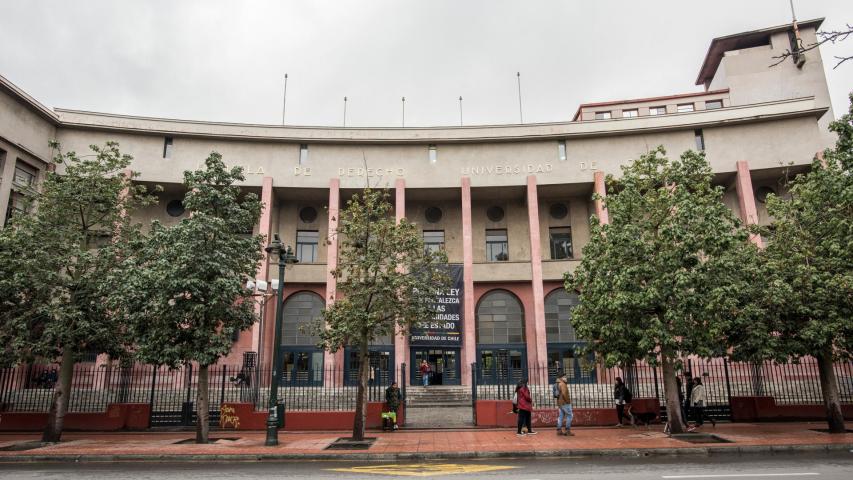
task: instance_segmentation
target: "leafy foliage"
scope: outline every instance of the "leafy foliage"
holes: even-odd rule
[[[422,236],[417,226],[403,219],[398,224],[392,216],[387,191],[366,189],[349,200],[341,214],[337,233],[339,241],[339,266],[332,272],[337,280],[337,289],[341,297],[324,310],[324,324],[318,325],[323,346],[333,352],[346,345],[357,348],[361,357],[359,377],[358,402],[353,436],[360,439],[364,434],[364,392],[367,382],[367,356],[369,343],[379,337],[395,334],[395,330],[405,333],[414,322],[431,318],[434,313],[435,292],[448,288],[450,280],[443,266],[447,264],[444,252],[433,253],[425,251]]]
[[[153,201],[142,186],[132,186],[129,182],[134,175],[126,172],[133,158],[120,153],[118,143],[108,142],[103,147],[91,146],[92,155],[78,156],[75,152],[61,153],[58,143],[53,145],[57,152],[53,161],[61,173],[47,172],[40,194],[33,193],[38,208],[32,214],[13,217],[11,225],[0,231],[0,351],[5,364],[34,361],[52,362],[62,358],[58,396],[63,399],[63,405],[52,404],[51,415],[64,416],[71,371],[74,361],[87,351],[105,352],[118,357],[122,353],[125,325],[108,310],[102,296],[105,280],[119,269],[131,246],[140,239],[139,226],[131,221],[130,212]],[[61,433],[61,422],[56,425],[54,416],[50,422],[52,441],[58,440]]]
[[[843,431],[843,420],[837,400],[837,381],[831,365],[834,359],[850,359],[853,354],[853,94],[850,111],[829,128],[838,135],[836,148],[825,150],[823,157],[814,160],[808,173],[796,176],[787,184],[789,199],[770,195],[767,200],[768,211],[775,219],[764,254],[766,274],[771,283],[767,295],[774,306],[773,315],[763,318],[768,328],[775,332],[777,357],[798,357],[813,354],[819,361],[825,400],[830,411],[830,429]]]
[[[243,288],[246,278],[253,277],[261,255],[262,237],[249,234],[260,217],[261,204],[256,195],[250,193],[243,196],[235,182],[244,180],[242,169],[238,167],[228,170],[218,153],[212,153],[201,170],[184,173],[184,183],[187,190],[183,203],[189,215],[174,226],[167,227],[155,221],[145,243],[134,256],[127,259],[124,272],[113,277],[112,285],[122,294],[113,296],[113,307],[130,319],[137,357],[143,361],[175,367],[184,363],[195,362],[201,365],[211,365],[230,351],[234,334],[249,327],[256,321],[251,293]]]
[[[667,160],[663,147],[659,147],[623,168],[622,178],[608,177],[608,196],[604,199],[612,223],[600,226],[593,216],[591,241],[584,249],[582,262],[573,275],[566,274],[566,289],[580,291],[580,304],[573,312],[573,324],[579,336],[590,339],[591,347],[608,366],[631,363],[640,358],[654,364],[662,361],[664,368],[667,396],[678,406],[674,375],[682,355],[714,356],[725,355],[730,344],[728,336],[734,324],[745,325],[763,313],[750,299],[761,279],[754,245],[747,242],[748,232],[722,201],[723,188],[712,184],[713,173],[703,154],[688,150],[676,161]],[[681,418],[676,407],[669,418]]]
[[[124,263],[125,272],[112,276],[111,283],[117,294],[111,296],[111,307],[128,319],[137,357],[146,362],[173,366],[195,362],[199,365],[197,399],[197,442],[206,443],[208,439],[208,367],[230,351],[236,333],[250,327],[256,320],[251,293],[243,287],[246,279],[253,277],[261,257],[262,237],[250,235],[259,219],[262,205],[255,194],[242,195],[235,183],[244,179],[241,167],[227,169],[219,153],[213,153],[206,159],[204,169],[184,173],[185,194],[184,205],[189,216],[169,228],[155,221],[147,239],[137,252]]]

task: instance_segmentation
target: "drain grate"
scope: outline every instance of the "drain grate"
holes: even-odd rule
[[[728,440],[713,434],[701,433],[686,433],[682,434],[675,434],[671,435],[671,438],[681,441],[697,444],[714,443],[734,443],[730,440]]]
[[[376,440],[376,437],[369,437],[362,440],[356,440],[344,437],[336,440],[327,446],[324,450],[368,450]]]
[[[231,442],[241,440],[241,438],[237,437],[218,437],[216,438],[209,438],[208,443],[212,444],[216,443],[220,441],[226,441]],[[191,437],[190,439],[186,439],[173,442],[173,444],[196,444],[196,439]]]

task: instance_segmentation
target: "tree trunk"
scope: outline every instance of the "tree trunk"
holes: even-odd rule
[[[196,434],[196,444],[208,444],[209,422],[209,400],[208,396],[209,376],[208,365],[199,365],[196,404],[197,417]]]
[[[67,412],[68,407],[73,373],[74,361],[74,354],[71,348],[67,347],[63,349],[58,380],[58,385],[54,386],[54,391],[48,415],[48,420],[42,438],[42,442],[59,442],[63,430],[64,418]]]
[[[363,440],[365,435],[366,413],[366,395],[369,369],[369,358],[368,343],[367,339],[361,339],[359,347],[359,355],[360,361],[358,378],[359,378],[357,390],[356,405],[353,428],[352,438],[355,440]]]
[[[672,360],[667,354],[661,353],[662,369],[662,373],[664,382],[664,394],[666,401],[666,410],[670,425],[670,432],[673,434],[684,433],[685,427],[681,414],[681,406],[679,402],[679,395],[675,368]]]
[[[843,415],[841,408],[837,378],[835,374],[831,346],[822,352],[818,358],[818,366],[821,388],[825,404],[829,433],[845,433],[846,430]]]

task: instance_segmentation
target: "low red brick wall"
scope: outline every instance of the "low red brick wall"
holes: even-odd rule
[[[149,427],[150,411],[150,404],[109,404],[105,412],[83,413],[67,413],[64,420],[64,429],[70,431],[106,431],[129,430],[144,430]],[[0,431],[42,431],[46,426],[48,418],[48,413],[20,412],[5,412],[0,415]]]
[[[476,418],[478,427],[515,427],[517,423],[517,416],[512,413],[512,403],[508,400],[477,400],[476,405]],[[617,417],[615,407],[609,408],[574,408],[572,426],[607,426],[617,424]],[[533,426],[537,428],[555,426],[558,418],[558,412],[556,408],[539,409],[535,408],[532,415]],[[635,412],[658,412],[660,408],[657,399],[634,399],[633,406]]]
[[[777,421],[826,420],[826,407],[821,404],[777,405],[775,399],[769,396],[752,396],[750,397],[731,397],[730,401],[731,405],[732,421],[739,422]],[[847,404],[842,406],[842,413],[846,419],[853,419],[853,405]]]
[[[353,427],[355,411],[301,411],[289,412],[285,411],[285,431],[348,430]],[[267,411],[255,411],[253,405],[249,403],[224,403],[220,411],[220,427],[225,429],[246,430],[262,430],[266,429]],[[366,428],[381,428],[381,414],[384,404],[379,402],[372,402],[367,404],[367,423]],[[400,408],[398,415],[398,424],[404,424],[404,408]]]

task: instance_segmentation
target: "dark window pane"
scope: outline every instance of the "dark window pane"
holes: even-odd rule
[[[550,245],[551,259],[565,259],[573,257],[571,231],[571,227],[558,227],[549,229],[550,237]]]

